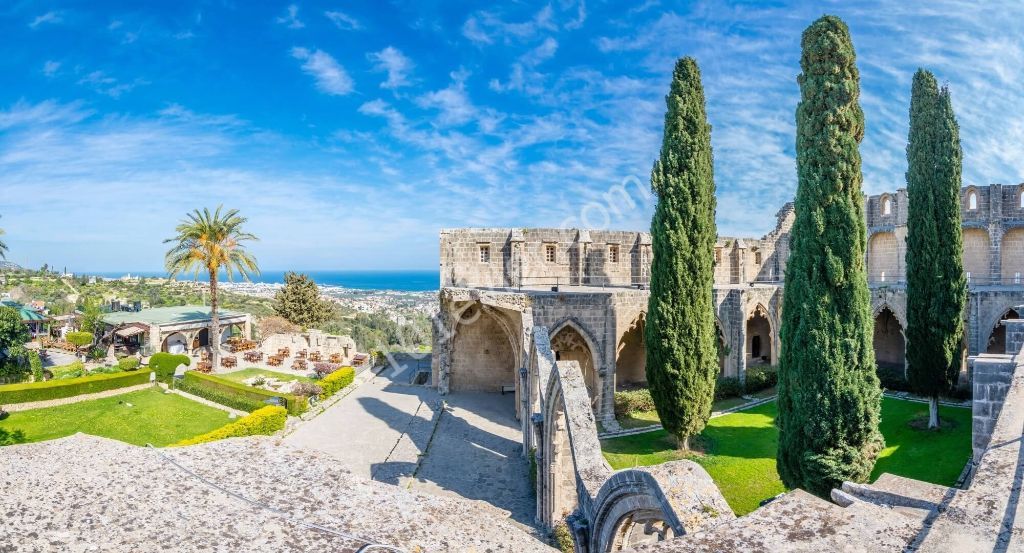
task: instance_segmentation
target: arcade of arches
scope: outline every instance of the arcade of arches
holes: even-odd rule
[[[640,314],[623,334],[616,347],[616,385],[626,387],[640,385],[646,382],[646,354],[644,338],[645,324],[645,314]]]

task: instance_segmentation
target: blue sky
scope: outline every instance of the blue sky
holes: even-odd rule
[[[580,226],[643,229],[649,225],[648,176],[659,145],[672,62],[690,54],[702,65],[714,148],[720,234],[761,235],[772,228],[776,212],[795,190],[794,141],[800,32],[819,15],[832,12],[849,22],[858,54],[867,131],[862,148],[866,192],[875,193],[904,186],[907,114],[912,73],[924,65],[951,88],[962,131],[965,183],[1024,182],[1024,4],[1017,2],[840,2],[518,2],[505,5],[444,2],[179,1],[143,10],[127,2],[11,2],[0,9],[0,214],[12,260],[35,268],[44,262],[77,270],[144,270],[162,267],[163,243],[186,210],[222,203],[242,210],[261,239],[252,249],[266,269],[430,268],[437,266],[437,232],[444,226]]]

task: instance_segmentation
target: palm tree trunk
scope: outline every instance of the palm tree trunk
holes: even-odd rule
[[[213,371],[219,367],[219,347],[220,329],[218,309],[217,284],[217,269],[210,269],[210,305],[211,321],[210,334],[211,356],[211,364]]]

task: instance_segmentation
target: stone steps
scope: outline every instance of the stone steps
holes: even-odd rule
[[[875,483],[869,484],[843,483],[841,488],[832,492],[833,501],[843,507],[849,507],[862,502],[884,507],[912,519],[923,522],[930,516],[943,508],[943,504],[955,494],[956,489],[906,478],[886,473],[882,475]]]

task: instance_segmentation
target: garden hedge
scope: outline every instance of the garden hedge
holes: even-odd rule
[[[307,409],[308,403],[305,397],[258,388],[220,378],[216,376],[192,371],[187,371],[182,379],[180,389],[211,400],[219,402],[216,398],[208,397],[203,393],[210,392],[223,399],[242,398],[241,402],[236,400],[237,405],[245,405],[249,407],[235,407],[243,410],[252,411],[251,407],[259,408],[266,405],[265,401],[271,398],[281,398],[285,401],[288,412],[294,415],[299,415]],[[235,406],[226,403],[224,405]]]
[[[58,399],[148,383],[151,370],[140,371],[93,375],[74,378],[53,380],[41,382],[23,383],[0,386],[0,404],[11,404]]]
[[[173,354],[165,352],[159,352],[152,355],[149,361],[149,365],[157,374],[158,380],[165,383],[170,384],[176,370],[179,365],[189,366],[191,361],[187,355],[181,354]]]
[[[140,360],[135,357],[126,357],[118,360],[118,368],[123,371],[133,371],[139,368],[140,364]]]
[[[285,408],[277,406],[264,406],[254,411],[249,415],[216,430],[178,442],[174,446],[183,446],[199,444],[228,438],[258,435],[271,435],[285,427],[288,412]]]
[[[320,399],[325,400],[350,384],[354,381],[355,372],[353,367],[342,367],[329,374],[317,382],[321,389]]]

